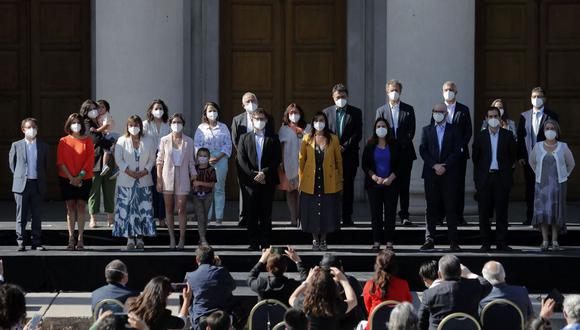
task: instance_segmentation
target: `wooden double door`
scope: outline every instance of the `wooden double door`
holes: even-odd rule
[[[483,117],[492,100],[499,97],[505,100],[510,117],[517,122],[520,113],[531,108],[530,99],[531,89],[536,86],[545,87],[547,100],[546,106],[559,114],[563,140],[569,144],[577,159],[580,155],[580,83],[580,0],[484,0],[477,1],[476,50],[476,95],[475,130],[479,129]],[[578,200],[580,196],[580,172],[575,169],[568,183],[568,198]],[[513,196],[517,198],[523,198],[523,177],[518,169]]]
[[[56,147],[60,137],[64,136],[63,126],[68,114],[78,111],[83,100],[90,97],[91,65],[90,51],[91,39],[90,0],[0,0],[0,108],[2,128],[0,130],[0,178],[0,199],[12,199],[11,187],[12,176],[8,168],[7,156],[12,141],[22,138],[20,127],[21,120],[27,117],[36,117],[39,121],[38,137],[50,145],[48,199],[58,199],[60,195],[57,184],[56,155]]]
[[[306,114],[306,118],[309,122],[313,114],[332,103],[331,88],[336,83],[346,81],[346,0],[222,0],[220,4],[220,103],[222,110],[222,119],[229,124],[234,116],[242,112],[241,97],[244,92],[251,91],[257,95],[260,105],[274,117],[276,131],[281,123],[281,117],[288,104],[294,102],[300,105]],[[228,183],[228,197],[233,199],[238,197],[234,170],[231,174]]]

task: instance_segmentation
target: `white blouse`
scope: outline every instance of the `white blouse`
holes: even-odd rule
[[[145,120],[143,123],[144,134],[151,137],[156,148],[156,150],[159,149],[159,145],[161,137],[165,136],[171,133],[171,131],[168,123],[162,122],[158,130],[157,126],[154,121],[150,123],[149,121]]]
[[[285,124],[280,127],[279,133],[279,137],[280,143],[284,143],[283,152],[284,166],[284,170],[287,177],[290,180],[298,177],[298,159],[302,138],[302,136],[311,132],[310,124],[308,124],[301,135],[296,134],[294,130]]]
[[[209,149],[211,153],[218,152],[224,153],[227,157],[231,157],[232,145],[231,136],[228,127],[224,123],[218,122],[216,126],[212,127],[206,123],[201,123],[197,128],[194,137],[195,154],[201,147]]]

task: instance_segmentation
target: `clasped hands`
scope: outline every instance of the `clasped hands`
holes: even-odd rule
[[[254,178],[254,182],[255,181],[261,184],[265,184],[266,183],[265,179],[266,179],[264,172],[261,171],[260,170]]]
[[[380,185],[390,186],[391,184],[394,180],[389,177],[385,178],[382,178],[376,175],[373,175],[371,178],[373,181]]]
[[[436,175],[440,176],[444,174],[446,171],[446,167],[445,169],[446,164],[436,164],[432,167],[435,171]]]
[[[140,178],[145,176],[150,173],[146,170],[135,171],[131,170],[128,168],[126,168],[125,171],[126,174],[135,179],[140,179]]]

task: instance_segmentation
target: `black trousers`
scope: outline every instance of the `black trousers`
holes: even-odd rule
[[[354,183],[356,174],[358,167],[358,154],[354,155],[343,155],[343,180],[342,203],[342,218],[347,221],[352,220],[353,207],[354,193]]]
[[[401,220],[405,219],[409,219],[409,196],[411,175],[413,160],[405,161],[400,167],[398,175],[395,182],[397,183],[398,191],[398,197],[400,206],[400,210],[398,214]],[[394,205],[396,206],[397,201]]]
[[[497,173],[490,173],[485,181],[478,189],[479,226],[483,244],[491,244],[491,227],[490,218],[493,214],[493,210],[495,210],[496,230],[496,244],[507,244],[508,219],[508,201],[510,188],[503,184],[501,175]]]
[[[394,182],[391,186],[379,187],[371,187],[367,188],[367,193],[369,201],[371,217],[373,242],[385,243],[386,242],[394,243],[397,200],[397,189]]]
[[[239,195],[239,222],[243,222],[245,221],[246,211],[244,203],[245,188],[245,184],[240,181],[239,178],[239,174],[242,171],[236,162],[236,166],[238,175]]]
[[[42,197],[40,193],[37,180],[27,180],[25,188],[22,193],[14,193],[14,196],[16,204],[16,228],[17,244],[24,244],[26,230],[26,226],[30,215],[31,221],[31,236],[32,246],[41,246],[41,216],[40,218],[41,211]]]
[[[245,218],[247,225],[249,241],[250,245],[255,246],[269,246],[269,241],[272,228],[272,219],[271,219],[273,199],[275,190],[275,186],[271,185],[251,185],[253,186],[244,185],[243,195],[246,214]]]
[[[457,202],[457,214],[458,220],[464,218],[465,193],[465,181],[466,175],[467,157],[462,156],[457,163],[457,176],[458,174],[457,181],[457,196],[456,194]]]
[[[535,184],[535,174],[530,166],[526,161],[526,165],[524,167],[525,190],[526,210],[526,220],[531,221],[533,217],[534,206]]]
[[[457,202],[458,198],[456,198],[458,181],[454,173],[452,177],[447,173],[442,176],[434,175],[424,180],[425,193],[427,205],[426,224],[426,229],[425,238],[430,241],[434,241],[436,229],[436,224],[441,221],[445,217],[447,221],[448,231],[448,236],[450,241],[457,242],[458,237],[457,232]]]

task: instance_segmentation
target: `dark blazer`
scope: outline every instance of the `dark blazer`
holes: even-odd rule
[[[22,193],[25,188],[27,180],[27,163],[26,142],[24,138],[20,140],[12,143],[9,153],[9,166],[13,176],[12,191],[16,193]],[[47,185],[46,181],[48,168],[48,161],[49,153],[47,144],[37,138],[36,140],[37,156],[37,162],[36,164],[38,189],[41,195],[46,194]]]
[[[457,135],[461,142],[461,146],[462,150],[461,152],[465,159],[469,159],[469,143],[473,134],[473,128],[469,108],[463,104],[456,102],[455,110],[452,122],[455,128]]]
[[[400,147],[401,152],[401,156],[408,160],[415,160],[417,157],[414,147],[413,140],[416,128],[416,122],[414,108],[410,105],[403,102],[399,102],[399,113],[397,129],[395,138]],[[384,104],[376,110],[376,119],[381,118],[386,119],[391,127],[393,127],[392,118],[389,104]]]
[[[482,187],[485,183],[488,176],[492,158],[491,134],[488,128],[477,133],[474,140],[472,158],[474,166],[474,180],[476,188]],[[498,134],[497,158],[499,170],[499,174],[502,182],[506,189],[510,189],[512,185],[513,167],[516,160],[516,143],[511,132],[500,127]]]
[[[521,113],[517,129],[518,158],[519,159],[524,159],[527,164],[529,155],[536,142],[545,141],[544,128],[544,124],[547,119],[552,119],[558,122],[559,121],[558,116],[555,112],[545,109],[542,117],[540,121],[540,125],[538,131],[538,135],[535,142],[533,139],[533,132],[532,119],[533,109],[531,109]]]
[[[372,175],[374,175],[376,170],[376,165],[374,157],[374,152],[377,145],[369,141],[365,146],[363,150],[362,159],[362,168],[365,175],[365,181],[364,185],[366,189],[372,187],[377,183],[372,180]],[[391,171],[398,175],[400,170],[401,166],[405,166],[402,163],[402,159],[400,147],[397,142],[392,142],[388,145],[390,150],[391,156]]]
[[[239,114],[233,118],[231,126],[231,134],[234,147],[237,148],[238,146],[239,140],[242,135],[248,132],[247,127],[247,116],[246,112],[242,112],[244,113]],[[266,113],[267,122],[266,125],[265,130],[267,134],[271,135],[275,133],[274,128],[275,125],[273,117],[268,113]]]
[[[476,279],[471,279],[461,278],[460,280],[444,281],[440,282],[439,284],[424,291],[419,314],[419,329],[424,330],[436,330],[438,325],[445,316],[455,312],[461,312],[466,313],[478,319],[479,301],[491,291],[491,285],[482,278]]]
[[[257,292],[259,300],[268,299],[275,299],[287,305],[290,297],[295,290],[302,282],[306,280],[309,271],[302,265],[302,261],[296,264],[300,276],[300,280],[291,279],[283,275],[281,276],[276,276],[269,274],[266,276],[259,276],[260,272],[266,272],[266,265],[260,262],[258,262],[252,269],[248,277],[247,282],[253,292]]]
[[[339,141],[344,150],[343,153],[343,162],[345,157],[351,157],[356,156],[356,164],[358,164],[358,159],[359,143],[362,137],[362,110],[347,103],[344,121],[344,127]],[[332,105],[323,110],[328,119],[328,123],[327,124],[330,130],[338,136],[336,122],[336,106]]]
[[[510,301],[514,303],[519,307],[523,314],[525,322],[534,315],[534,311],[530,300],[528,291],[526,287],[522,286],[509,285],[505,283],[494,285],[490,293],[481,300],[479,304],[479,312],[481,315],[481,312],[486,305],[492,301],[498,299],[505,299]]]
[[[436,164],[442,163],[446,164],[446,175],[452,175],[455,171],[455,166],[461,154],[461,141],[453,125],[446,123],[445,128],[441,152],[439,152],[439,148],[436,128],[434,123],[423,127],[422,132],[421,144],[419,148],[420,154],[424,162],[423,167],[422,178],[427,179],[436,175],[432,167]]]
[[[92,292],[91,297],[91,308],[93,311],[97,303],[105,299],[114,299],[118,300],[124,304],[128,298],[138,296],[139,292],[130,289],[126,287],[119,283],[110,283],[106,285],[99,288]]]
[[[237,161],[240,171],[238,174],[240,182],[246,185],[256,187],[263,186],[253,179],[258,172],[259,168],[257,161],[257,156],[254,131],[241,136],[238,144],[237,153]],[[261,161],[261,169],[266,177],[266,185],[275,185],[279,184],[279,179],[277,170],[281,161],[281,147],[277,135],[265,133],[265,137]]]

